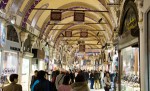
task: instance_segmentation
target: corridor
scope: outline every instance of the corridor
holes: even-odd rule
[[[12,90],[11,86],[13,82],[17,86],[16,91],[30,91],[31,87],[33,91],[38,91],[38,89],[43,89],[46,91],[55,91],[60,87],[62,87],[60,91],[64,88],[69,89],[81,89],[82,86],[89,90],[85,82],[89,80],[92,83],[91,88],[93,88],[92,84],[96,83],[96,88],[100,88],[102,82],[106,89],[110,89],[112,82],[117,91],[150,91],[149,84],[150,73],[148,72],[150,69],[150,24],[150,0],[0,0],[0,90],[8,91]],[[100,90],[90,90],[93,91],[105,91],[102,89]],[[43,86],[44,83],[49,83],[47,84]],[[79,76],[79,78],[75,78]]]

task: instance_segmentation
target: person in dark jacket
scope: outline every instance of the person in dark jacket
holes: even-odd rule
[[[83,74],[78,74],[75,79],[75,83],[71,84],[72,90],[70,91],[90,91],[89,86],[88,88],[88,83],[86,82],[84,77]]]
[[[99,85],[99,74],[96,70],[94,73],[94,85],[95,89],[99,89],[100,88]]]
[[[35,69],[34,74],[31,79],[31,81],[30,88],[31,88],[33,84],[37,79],[37,75],[38,71],[36,70]]]
[[[42,71],[39,71],[37,75],[39,82],[35,85],[34,90],[35,91],[52,91],[52,85],[50,81],[46,80],[46,72],[41,70]]]
[[[91,86],[90,84],[90,89],[95,89],[93,88],[94,82],[94,74],[91,70],[90,78]]]
[[[70,70],[70,74],[69,74],[71,78],[71,84],[74,83],[75,75],[75,73],[74,72]]]
[[[22,91],[22,86],[19,84],[17,84],[18,80],[18,74],[11,74],[10,77],[11,84],[3,88],[3,91]]]
[[[56,78],[60,73],[60,71],[58,70],[54,71],[52,73],[52,88],[53,86],[52,91],[57,91],[55,83],[56,79]]]

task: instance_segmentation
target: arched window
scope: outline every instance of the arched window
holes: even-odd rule
[[[18,35],[15,28],[11,25],[8,25],[7,28],[7,40],[14,41],[15,42],[19,42]]]

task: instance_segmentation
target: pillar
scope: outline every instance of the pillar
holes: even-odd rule
[[[21,49],[22,53],[24,49],[24,44],[25,40],[29,37],[28,36],[29,33],[23,31],[20,33],[21,45]]]
[[[36,43],[37,37],[33,36],[31,39],[31,46],[32,44],[31,52],[32,54],[32,49],[35,43]]]
[[[140,75],[141,87],[141,91],[148,91],[148,73],[147,60],[148,62],[147,57],[147,22],[146,13],[144,14],[143,12],[147,12],[143,9],[146,7],[147,7],[148,3],[150,6],[149,0],[143,0],[145,1],[141,0],[136,0],[138,4],[139,15],[139,19],[140,35]],[[143,1],[144,3],[146,5],[143,5]]]

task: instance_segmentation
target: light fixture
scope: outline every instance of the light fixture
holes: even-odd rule
[[[111,2],[109,3],[114,3],[114,0],[108,0]]]
[[[11,16],[10,21],[13,25],[14,24],[16,23],[16,17],[15,16]]]

